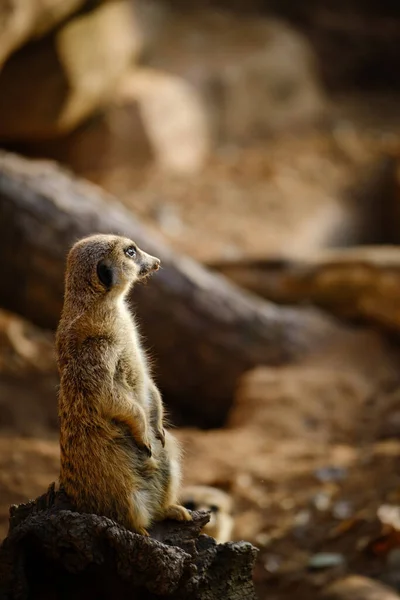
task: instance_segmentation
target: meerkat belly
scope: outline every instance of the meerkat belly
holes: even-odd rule
[[[72,499],[78,510],[102,514],[120,522],[124,521],[124,507],[128,506],[133,496],[141,513],[149,512],[148,519],[152,516],[145,506],[147,489],[144,485],[145,479],[141,473],[143,460],[132,447],[132,442],[123,437],[111,436],[108,428],[104,429],[91,427],[80,431],[75,431],[74,435],[61,439],[61,463],[60,482],[64,487],[66,492]]]

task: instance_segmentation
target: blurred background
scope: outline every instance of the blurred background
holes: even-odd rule
[[[57,374],[52,343],[62,297],[63,260],[69,245],[99,215],[114,233],[117,212],[138,235],[144,250],[156,249],[167,268],[139,294],[138,317],[155,361],[155,373],[185,452],[185,484],[213,486],[227,493],[230,500],[221,506],[202,490],[214,512],[229,512],[234,522],[229,538],[249,540],[260,549],[254,575],[260,599],[356,598],[393,600],[400,591],[400,342],[400,5],[388,0],[191,0],[0,0],[0,447],[0,541],[7,533],[9,505],[39,496],[58,475]],[[178,344],[193,358],[172,384],[166,373]],[[74,191],[74,177],[84,178],[97,186]],[[177,312],[181,323],[169,331],[164,324]],[[71,218],[62,230],[58,216],[61,210]],[[174,304],[163,295],[174,285]],[[144,313],[148,297],[156,317]],[[183,337],[185,327],[198,333]],[[49,304],[56,288],[58,303]],[[42,160],[57,161],[63,170]]]

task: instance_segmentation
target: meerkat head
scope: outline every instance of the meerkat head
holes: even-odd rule
[[[128,238],[112,235],[93,235],[77,242],[70,250],[67,261],[67,271],[66,290],[71,289],[78,290],[82,293],[91,293],[119,295],[126,293],[135,282],[144,278],[160,268],[160,259],[146,253],[138,248],[137,244]]]
[[[203,528],[204,533],[213,537],[220,543],[228,541],[231,537],[233,526],[233,516],[232,518],[233,504],[232,497],[223,491],[215,487],[198,485],[186,486],[181,492],[180,496],[180,500],[183,506],[190,510],[204,510],[210,512],[210,520]]]

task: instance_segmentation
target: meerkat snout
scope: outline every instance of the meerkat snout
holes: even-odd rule
[[[148,275],[154,271],[157,271],[160,267],[161,263],[160,259],[152,256],[140,250],[138,250],[140,254],[139,259],[141,261],[141,265],[139,273],[139,277]]]

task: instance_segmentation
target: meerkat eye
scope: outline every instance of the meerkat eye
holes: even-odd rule
[[[133,246],[129,246],[125,251],[125,253],[128,257],[133,258],[136,256],[136,248]]]
[[[192,511],[196,510],[196,506],[194,502],[192,501],[187,501],[184,505],[187,509]]]
[[[217,513],[219,511],[219,507],[216,505],[210,505],[210,510],[215,513]]]

